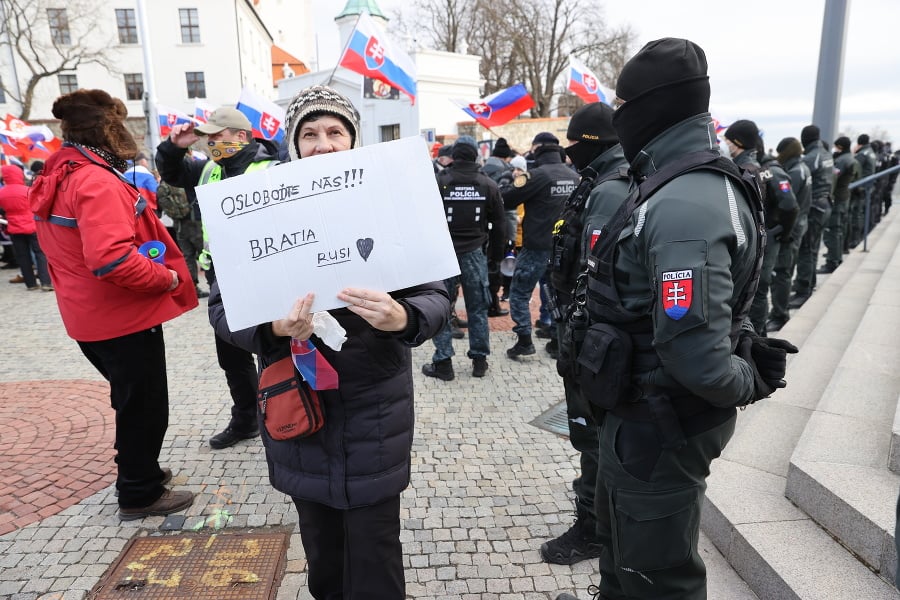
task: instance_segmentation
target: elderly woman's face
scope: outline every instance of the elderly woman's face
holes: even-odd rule
[[[304,121],[298,131],[297,148],[301,158],[322,154],[347,150],[351,149],[352,141],[349,131],[341,119],[334,116],[324,115],[311,120]]]

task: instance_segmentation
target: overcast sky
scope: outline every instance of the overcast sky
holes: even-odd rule
[[[755,0],[751,2],[688,0],[618,0],[604,2],[604,17],[610,25],[629,24],[637,35],[636,51],[647,42],[662,37],[683,37],[698,43],[707,54],[712,92],[711,111],[724,125],[741,118],[753,119],[763,131],[767,147],[773,147],[785,136],[799,137],[800,129],[811,122],[825,0]],[[845,52],[839,124],[840,132],[856,137],[858,133],[884,134],[895,142],[900,141],[900,49],[900,0],[848,0],[850,7]],[[337,31],[332,19],[343,3],[315,2],[321,59],[324,65],[337,59]],[[378,4],[387,15],[411,3],[404,0],[379,0]]]

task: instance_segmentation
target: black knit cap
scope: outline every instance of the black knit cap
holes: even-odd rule
[[[849,150],[851,146],[851,141],[849,137],[845,136],[841,136],[835,140],[834,145],[841,148],[845,150]]]
[[[451,156],[456,162],[458,160],[471,162],[475,162],[478,156],[478,151],[472,145],[465,142],[460,142],[458,141],[452,145]]]
[[[689,118],[709,112],[710,87],[705,53],[699,46],[689,40],[677,38],[662,38],[648,43],[633,57],[623,67],[616,85],[616,95],[623,103],[615,112],[613,123],[627,161],[632,164],[642,149],[664,131]]]
[[[756,149],[760,138],[758,127],[753,121],[744,119],[736,121],[729,126],[725,132],[724,137],[743,149],[750,150]]]
[[[819,140],[821,135],[820,130],[817,126],[811,124],[803,128],[801,132],[801,142],[804,147],[815,141]]]
[[[864,145],[869,144],[870,140],[870,138],[868,134],[860,134],[857,139],[857,143],[860,145]]]
[[[618,136],[612,125],[612,118],[615,111],[609,106],[601,102],[596,102],[583,105],[573,114],[569,122],[566,135],[567,140],[597,144],[614,144],[618,142]]]
[[[506,158],[511,156],[512,152],[510,147],[506,139],[501,137],[502,138],[498,138],[494,145],[492,156],[500,158]]]
[[[559,144],[559,140],[556,136],[549,132],[540,132],[533,138],[532,145],[537,145],[552,144],[557,145]]]
[[[616,96],[626,102],[659,88],[697,80],[708,80],[708,66],[705,52],[696,44],[686,39],[674,38],[663,38],[648,43],[633,57],[624,66],[616,84]]]

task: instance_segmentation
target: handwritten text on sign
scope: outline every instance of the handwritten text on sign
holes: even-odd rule
[[[458,265],[446,225],[446,218],[425,144],[418,136],[352,150],[311,157],[198,187],[197,194],[210,239],[211,250],[229,324],[235,330],[284,317],[297,298],[311,291],[316,295],[313,312],[345,306],[335,295],[346,286],[391,291],[458,274]]]

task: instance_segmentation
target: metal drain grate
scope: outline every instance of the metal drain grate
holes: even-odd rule
[[[530,424],[537,427],[565,437],[569,436],[569,429],[567,413],[565,401],[562,401],[550,408],[530,422]]]
[[[283,576],[290,533],[286,531],[192,534],[138,537],[132,539],[88,596],[88,600],[164,600],[189,597],[193,600],[270,600],[275,598],[278,584]]]

